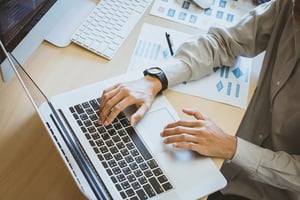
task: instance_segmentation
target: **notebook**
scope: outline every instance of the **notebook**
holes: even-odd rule
[[[19,80],[31,101],[57,149],[79,188],[88,199],[197,199],[223,188],[226,184],[226,180],[210,158],[206,158],[187,150],[178,150],[164,144],[159,134],[165,125],[178,119],[176,112],[171,105],[163,95],[157,97],[151,108],[141,121],[135,126],[130,125],[127,118],[134,109],[129,108],[119,115],[110,126],[105,127],[97,124],[99,102],[102,102],[98,95],[104,89],[120,80],[127,81],[135,79],[142,75],[134,73],[126,74],[80,88],[49,98],[45,95],[31,77],[12,55],[7,52],[0,40],[0,44]]]

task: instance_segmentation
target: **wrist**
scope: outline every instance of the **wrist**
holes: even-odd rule
[[[166,89],[167,89],[168,85],[168,81],[166,75],[162,69],[158,67],[151,67],[143,71],[144,76],[150,77],[154,79],[151,79],[151,80],[154,84],[155,82],[154,89],[157,89],[159,87],[160,89],[155,95],[159,93],[160,93]],[[161,82],[159,83],[161,84],[157,84],[157,81]]]
[[[144,78],[147,83],[151,85],[152,91],[153,96],[155,96],[160,92],[162,88],[162,84],[161,84],[160,80],[155,77],[149,75],[145,75]]]
[[[227,146],[227,154],[226,157],[225,155],[226,159],[232,160],[234,157],[236,152],[237,146],[237,138],[235,136],[231,136],[230,134],[229,139],[229,144]]]

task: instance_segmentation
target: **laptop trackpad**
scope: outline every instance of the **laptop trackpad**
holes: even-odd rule
[[[171,145],[167,145],[163,143],[163,139],[160,135],[163,129],[167,124],[175,121],[175,119],[167,107],[162,107],[161,108],[152,110],[153,111],[148,112],[146,116],[137,124],[136,128],[144,140],[147,145],[148,146],[149,146],[153,154],[155,155],[165,152],[163,153],[168,153],[171,158],[172,156],[172,159],[183,161],[191,160],[196,155],[193,152],[185,150],[181,150],[173,148]]]

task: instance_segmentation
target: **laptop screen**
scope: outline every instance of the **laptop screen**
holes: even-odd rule
[[[48,100],[46,96],[40,89],[30,76],[24,69],[16,59],[11,53],[7,52],[2,42],[0,40],[0,44],[3,51],[12,67],[16,74],[18,78],[26,92],[26,93],[31,101],[36,110],[38,111],[38,109],[44,102],[48,102]]]

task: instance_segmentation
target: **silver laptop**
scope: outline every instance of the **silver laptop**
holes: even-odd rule
[[[88,199],[198,199],[222,188],[227,184],[225,179],[210,158],[202,157],[190,151],[182,150],[177,150],[163,143],[159,134],[165,125],[178,119],[175,111],[163,96],[158,97],[145,117],[134,127],[129,124],[127,118],[132,109],[128,109],[119,115],[110,126],[101,126],[97,124],[99,102],[101,101],[98,96],[102,90],[121,80],[133,80],[140,76],[134,73],[124,75],[100,82],[53,97],[48,99],[25,70],[11,54],[7,52],[0,41],[1,46],[18,78],[25,90],[59,152],[78,186]]]

